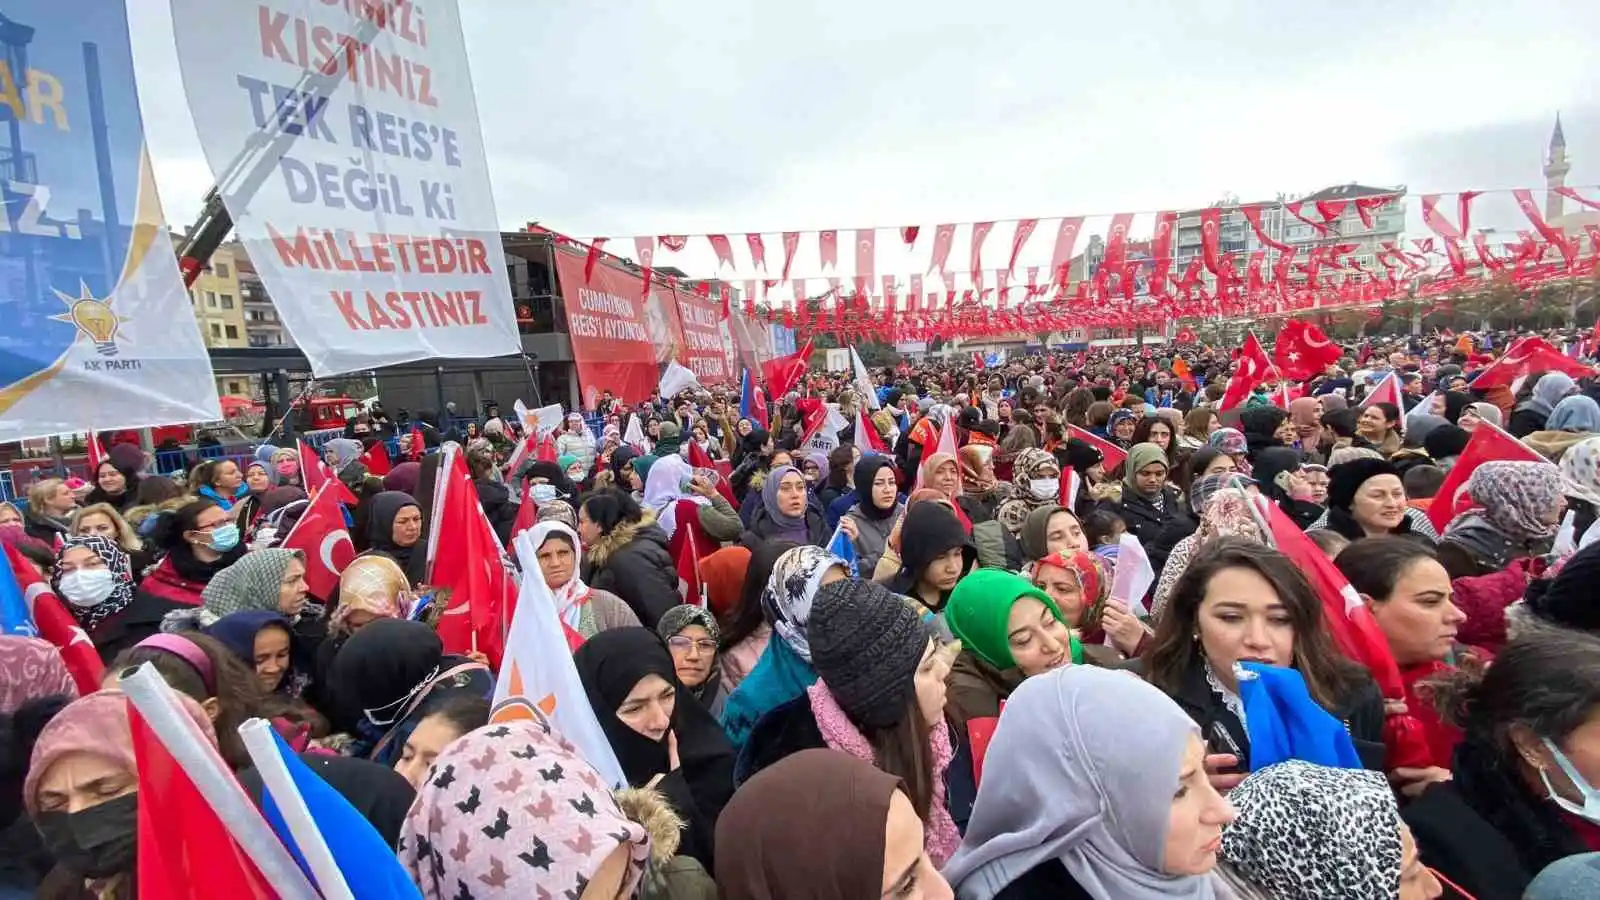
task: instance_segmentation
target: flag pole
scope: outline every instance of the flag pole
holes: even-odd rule
[[[278,741],[270,724],[265,719],[253,718],[238,726],[237,730],[251,759],[262,778],[265,791],[277,808],[325,900],[354,900],[353,894],[314,821],[304,799],[279,755]]]

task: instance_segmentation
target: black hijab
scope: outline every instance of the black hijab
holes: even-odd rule
[[[655,674],[679,690],[670,725],[677,741],[681,774],[693,799],[695,811],[712,824],[733,791],[733,748],[714,717],[678,682],[672,657],[657,633],[639,626],[604,630],[585,642],[574,654],[574,662],[588,698],[631,786],[645,786],[655,775],[670,775],[667,740],[655,741],[633,730],[615,714],[640,679]],[[663,788],[670,798],[671,788]]]
[[[415,797],[415,791],[405,777],[389,767],[367,760],[316,753],[300,754],[300,760],[363,815],[391,848],[397,844],[405,817]],[[260,773],[254,767],[238,772],[239,782],[254,802],[261,806],[264,788]]]
[[[1459,417],[1471,403],[1476,402],[1474,396],[1464,391],[1448,391],[1444,393],[1445,403],[1445,409],[1444,418],[1452,425],[1458,424]]]
[[[380,618],[369,623],[350,637],[338,651],[329,673],[330,681],[342,686],[358,709],[380,711],[392,705],[396,707],[439,670],[444,660],[443,643],[432,628],[421,622],[391,618]]]
[[[879,454],[869,454],[863,456],[856,464],[854,472],[855,491],[859,507],[867,518],[875,520],[883,520],[894,514],[898,506],[898,501],[892,502],[888,510],[878,509],[872,501],[872,485],[879,470],[893,467],[893,459]]]
[[[616,480],[616,485],[624,490],[629,490],[629,484],[623,480],[622,470],[625,466],[640,455],[631,445],[624,444],[613,449],[610,465],[611,471]]]
[[[384,491],[372,496],[367,527],[367,538],[368,550],[392,557],[404,570],[408,570],[416,544],[409,547],[399,547],[393,542],[393,522],[400,512],[409,507],[421,507],[411,495],[396,491]]]

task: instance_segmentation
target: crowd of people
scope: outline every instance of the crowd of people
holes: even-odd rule
[[[106,662],[99,691],[80,691],[51,643],[0,636],[0,897],[136,898],[138,774],[120,676],[147,662],[183,697],[247,790],[262,792],[236,727],[264,717],[384,836],[423,898],[848,898],[1310,900],[1569,900],[1600,895],[1600,611],[1589,576],[1600,578],[1600,382],[1536,371],[1512,387],[1473,388],[1509,335],[1382,340],[1347,355],[1281,407],[1267,386],[1223,411],[1230,354],[1197,347],[1043,354],[987,368],[937,361],[882,370],[873,384],[815,370],[770,403],[771,423],[741,413],[736,393],[698,388],[625,406],[606,392],[599,434],[574,412],[554,435],[554,456],[517,463],[521,425],[492,415],[458,436],[400,427],[407,440],[459,437],[487,519],[509,548],[524,496],[537,511],[523,577],[541,579],[555,601],[586,698],[626,780],[613,784],[545,719],[491,722],[495,660],[448,651],[419,606],[426,584],[434,453],[372,476],[361,452],[397,426],[358,417],[321,460],[359,501],[347,511],[357,555],[328,596],[312,596],[302,554],[279,546],[308,504],[296,451],[263,444],[250,461],[207,461],[176,478],[155,474],[137,446],[114,446],[86,484],[37,480],[24,508],[0,503],[0,537],[36,566]],[[1359,597],[1400,673],[1402,696],[1342,650],[1321,584],[1285,550],[1281,521],[1314,544]],[[1501,427],[1539,457],[1478,463],[1465,483],[1474,505],[1439,522],[1436,493],[1478,428]],[[833,442],[816,442],[817,410],[830,402],[849,424]],[[1387,376],[1403,385],[1404,405],[1363,401]],[[679,585],[687,541],[705,602]],[[1136,597],[1126,576],[1141,553],[1154,576]]]

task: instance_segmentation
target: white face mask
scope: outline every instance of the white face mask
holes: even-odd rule
[[[115,576],[108,568],[75,570],[62,576],[59,583],[59,593],[73,606],[79,608],[89,608],[97,605],[107,599],[115,589]]]
[[[530,489],[533,501],[537,504],[545,504],[557,498],[558,494],[558,489],[553,485],[546,483],[533,484]]]
[[[1557,793],[1544,770],[1540,769],[1540,777],[1548,793],[1549,798],[1567,812],[1600,825],[1600,794],[1575,767],[1564,753],[1547,737],[1543,741],[1566,776],[1584,797],[1584,803],[1580,806]]]
[[[1038,500],[1047,500],[1057,497],[1059,490],[1059,478],[1046,478],[1044,479],[1030,479],[1029,484],[1029,489],[1034,498]]]

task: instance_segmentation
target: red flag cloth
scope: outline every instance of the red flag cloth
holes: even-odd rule
[[[602,253],[602,248],[609,238],[597,237],[592,239],[589,245],[584,267],[585,282],[589,283],[592,279],[593,271],[598,260]]]
[[[765,251],[763,238],[760,233],[746,233],[747,244],[751,253],[753,264],[761,269],[766,270]]]
[[[299,442],[299,454],[304,488],[309,496],[325,482],[332,482],[335,486],[335,499],[339,502],[354,506],[358,501],[350,489],[336,478],[332,477],[321,456],[302,438]]]
[[[1059,476],[1058,503],[1070,510],[1076,510],[1078,497],[1081,487],[1081,478],[1075,469],[1069,468]]]
[[[407,454],[410,461],[420,461],[425,453],[425,440],[424,435],[419,424],[413,423],[410,434],[411,439]]]
[[[309,592],[314,596],[325,601],[331,598],[338,586],[340,575],[356,555],[336,493],[332,488],[324,487],[313,492],[307,507],[281,544],[282,548],[300,551],[305,559],[305,575]]]
[[[1011,251],[1006,271],[1007,275],[1015,273],[1016,262],[1021,250],[1035,229],[1038,223],[1038,219],[1023,219],[1018,222],[1013,237]]]
[[[1568,240],[1563,230],[1549,224],[1532,199],[1531,192],[1526,189],[1517,189],[1512,192],[1520,208],[1533,226],[1546,241],[1560,252],[1567,266],[1572,268],[1577,256],[1577,241]]]
[[[1576,379],[1594,374],[1592,368],[1568,357],[1542,338],[1528,337],[1518,340],[1509,347],[1505,355],[1481,371],[1472,383],[1474,390],[1497,386],[1508,386],[1517,379],[1548,371],[1560,371]]]
[[[982,772],[988,747],[991,743],[998,725],[999,717],[981,717],[969,720],[967,724],[969,743],[972,761],[974,788],[981,784]]]
[[[1202,248],[1202,259],[1207,270],[1220,277],[1222,273],[1222,263],[1220,257],[1220,221],[1221,211],[1218,207],[1201,211],[1199,216]]]
[[[784,260],[780,280],[789,280],[793,260],[798,247],[801,232],[783,232],[782,239],[784,251]],[[801,295],[796,294],[796,300],[804,299]]]
[[[925,271],[937,270],[943,275],[946,270],[947,260],[953,244],[955,226],[951,224],[941,224],[936,227],[929,268]]]
[[[991,221],[987,222],[975,222],[972,227],[970,250],[969,268],[973,273],[981,272],[981,259],[982,245],[993,228],[995,223]]]
[[[553,434],[547,432],[539,439],[535,453],[535,458],[540,461],[549,462],[557,462],[558,456]]]
[[[511,532],[512,541],[524,531],[533,527],[537,522],[538,511],[532,495],[531,484],[525,484]]]
[[[862,405],[857,405],[855,420],[854,445],[864,452],[868,451],[886,455],[889,451],[873,422],[863,412]]]
[[[56,647],[81,696],[99,690],[104,673],[104,665],[92,641],[52,590],[49,583],[14,545],[4,544],[5,559],[12,571],[39,637]]]
[[[920,226],[905,226],[900,229],[903,242],[909,247],[914,244],[920,231]]]
[[[805,345],[792,354],[776,358],[763,364],[763,377],[774,398],[779,398],[786,394],[799,382],[806,372],[812,352],[812,341],[808,339]]]
[[[730,268],[735,268],[732,254],[731,243],[725,234],[706,235],[709,242],[717,258],[719,268],[723,266]]]
[[[1253,331],[1248,334],[1244,345],[1237,359],[1237,368],[1229,380],[1223,397],[1218,405],[1218,411],[1225,411],[1243,404],[1255,387],[1265,380],[1274,367]]]
[[[1060,221],[1051,260],[1051,279],[1056,286],[1063,289],[1067,286],[1070,276],[1070,271],[1073,252],[1078,235],[1084,221],[1084,216],[1064,218]]]
[[[659,235],[657,239],[659,245],[674,253],[682,251],[687,245],[687,235]]]
[[[1386,637],[1359,596],[1335,565],[1276,504],[1259,497],[1254,502],[1266,516],[1273,543],[1309,579],[1322,601],[1325,620],[1337,646],[1346,656],[1367,668],[1386,700],[1404,700],[1405,693],[1399,670]],[[1431,756],[1421,723],[1411,713],[1403,716],[1388,716],[1385,721],[1386,769],[1428,767]]]
[[[392,463],[385,442],[378,441],[362,455],[362,460],[366,466],[369,474],[380,477],[389,473],[392,469]]]
[[[91,429],[88,433],[87,448],[87,463],[90,482],[98,487],[98,473],[101,463],[107,461],[108,457],[97,433]]]
[[[709,606],[700,572],[700,560],[698,543],[694,529],[686,524],[678,529],[681,534],[675,556],[675,570],[679,580],[679,591],[684,603],[705,608]],[[689,510],[679,509],[678,514],[695,514],[691,511],[697,509],[691,501],[677,501],[689,504]]]
[[[981,370],[985,368],[985,362],[983,354],[979,351],[973,351],[972,355],[973,365],[975,369]]]
[[[875,229],[858,229],[855,234],[856,250],[856,263],[855,273],[857,278],[869,282],[875,279]]]
[[[488,656],[492,668],[498,668],[504,645],[504,633],[514,608],[516,587],[505,571],[498,541],[485,516],[462,454],[452,451],[448,468],[441,467],[432,522],[429,529],[429,570],[427,584],[452,592],[436,629],[447,653],[464,654],[476,650]]]
[[[201,900],[218,896],[244,900],[275,900],[278,896],[180,765],[129,702],[128,719],[137,766],[138,786],[137,839],[137,893],[141,900]]]
[[[819,256],[823,267],[837,269],[837,230],[826,230],[818,233],[819,251]]]
[[[1542,461],[1543,457],[1522,442],[1503,430],[1487,422],[1480,422],[1467,445],[1455,463],[1447,473],[1427,511],[1430,520],[1440,534],[1456,515],[1477,505],[1466,490],[1472,472],[1484,462],[1501,460],[1512,461]]]
[[[1342,355],[1342,348],[1328,338],[1326,334],[1314,324],[1297,320],[1288,320],[1277,337],[1272,360],[1285,378],[1304,381],[1321,375],[1330,364],[1337,362]]]
[[[1268,235],[1263,226],[1262,219],[1263,204],[1255,204],[1240,207],[1240,211],[1246,219],[1259,240],[1263,245],[1282,252],[1290,252],[1294,249],[1289,245],[1273,239]]]
[[[1068,424],[1067,429],[1069,438],[1075,438],[1090,444],[1100,450],[1103,456],[1103,465],[1105,470],[1109,472],[1123,465],[1127,457],[1127,452],[1111,442],[1077,426]]]
[[[688,450],[687,460],[694,469],[703,469],[718,472],[720,477],[720,470],[704,449],[696,442],[692,440],[687,442]],[[719,477],[715,486],[721,495],[737,508],[728,479]]]

